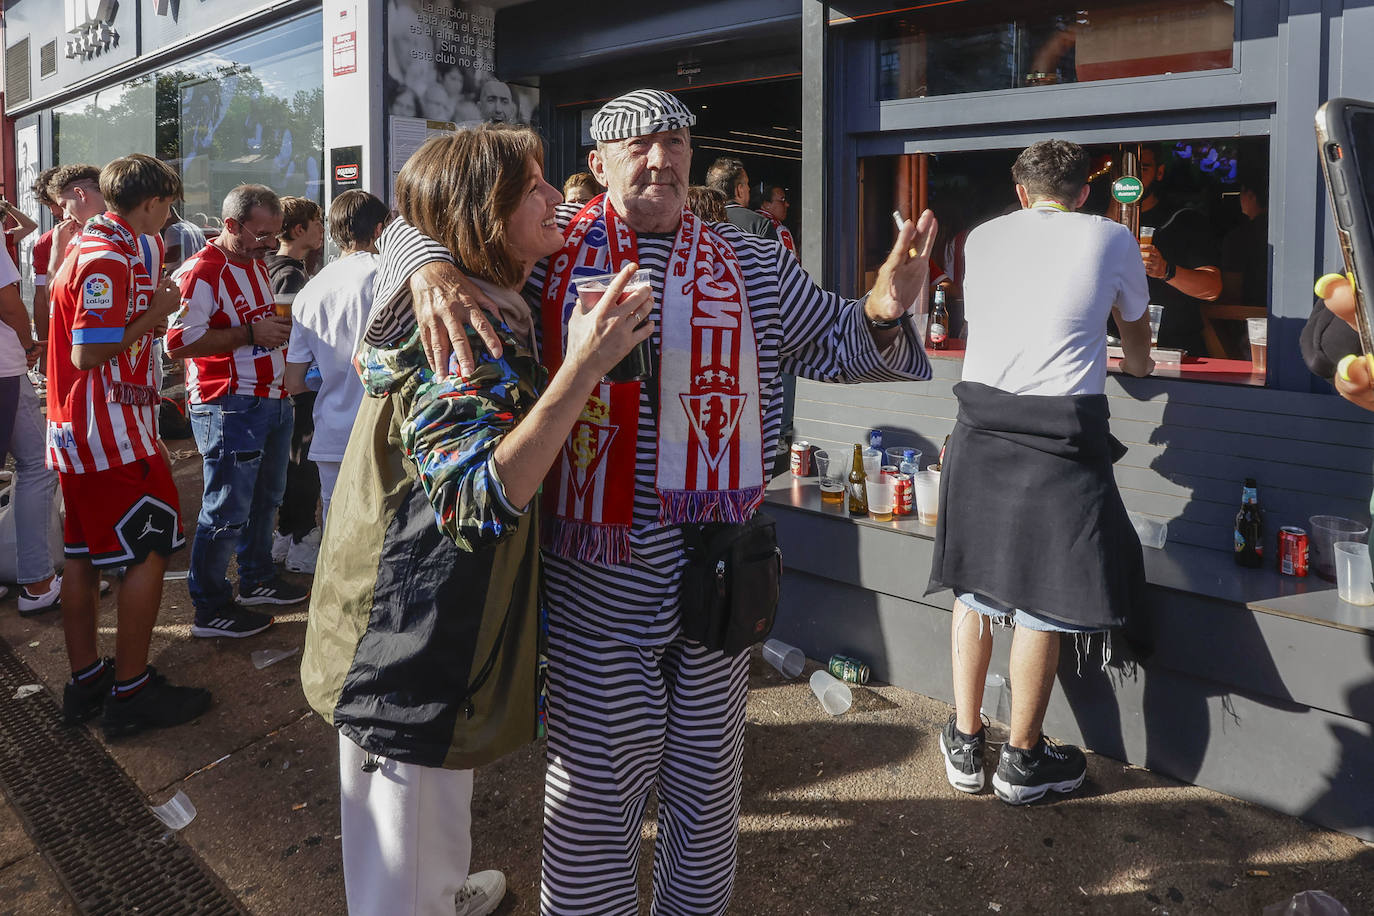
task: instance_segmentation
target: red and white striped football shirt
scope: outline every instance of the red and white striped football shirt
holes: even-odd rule
[[[242,261],[231,258],[212,242],[188,259],[174,275],[182,294],[182,307],[169,326],[166,341],[169,351],[195,343],[209,330],[243,326],[274,314],[274,298],[265,266],[261,260]],[[283,382],[286,347],[271,349],[246,345],[225,353],[187,359],[187,390],[191,403],[209,402],[228,394],[278,398],[285,397]]]
[[[64,473],[88,473],[118,467],[156,454],[157,438],[154,416],[157,400],[152,361],[154,334],[149,331],[111,360],[91,370],[78,370],[70,360],[73,345],[119,343],[128,325],[147,309],[155,284],[143,265],[132,228],[117,216],[109,213],[88,221],[76,250],[69,255],[51,292],[48,370],[48,466]]]

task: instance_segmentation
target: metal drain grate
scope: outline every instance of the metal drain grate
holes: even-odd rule
[[[88,914],[244,914],[248,912],[183,841],[174,836],[148,809],[142,793],[85,728],[63,728],[58,705],[46,691],[20,700],[12,699],[19,685],[39,682],[34,673],[0,641],[0,786],[79,909]]]

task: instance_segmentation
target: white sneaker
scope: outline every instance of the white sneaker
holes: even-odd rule
[[[47,590],[37,595],[30,592],[27,585],[20,586],[18,598],[18,609],[21,616],[33,616],[59,606],[62,577],[54,575]]]
[[[494,911],[500,903],[506,893],[506,878],[500,870],[487,870],[470,875],[455,897],[455,916],[486,916]]]
[[[285,561],[285,568],[292,572],[313,574],[315,570],[321,537],[321,531],[317,526],[300,541],[291,543]]]
[[[274,563],[283,563],[287,558],[288,552],[293,543],[290,535],[273,532],[273,542],[271,550],[271,558]]]

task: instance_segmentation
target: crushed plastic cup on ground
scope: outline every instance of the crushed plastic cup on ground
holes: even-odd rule
[[[1128,515],[1143,547],[1158,549],[1164,548],[1167,538],[1167,522],[1152,518],[1129,511]]]
[[[41,693],[43,689],[41,685],[37,684],[25,684],[17,688],[12,698],[17,700],[26,698]]]
[[[1010,718],[1010,691],[1005,677],[997,673],[989,672],[986,677],[980,713],[988,719],[986,739],[989,743],[1001,745],[1007,741],[1009,729],[1007,728]]]
[[[197,812],[194,805],[183,791],[179,790],[171,799],[162,805],[150,807],[151,812],[170,829],[174,831],[179,831],[188,825],[196,816]]]
[[[841,715],[849,709],[852,704],[852,693],[850,687],[823,670],[817,670],[811,675],[810,686],[813,693],[821,703],[826,712],[833,716]]]
[[[763,644],[762,651],[763,658],[784,676],[788,678],[794,678],[801,674],[804,667],[805,657],[802,651],[778,639],[769,639]]]
[[[249,656],[255,668],[260,670],[286,658],[293,656],[299,652],[299,646],[288,650],[272,649],[262,649],[253,651]]]
[[[1322,890],[1308,890],[1297,893],[1287,900],[1267,906],[1262,910],[1262,916],[1350,916],[1349,910],[1334,897]]]

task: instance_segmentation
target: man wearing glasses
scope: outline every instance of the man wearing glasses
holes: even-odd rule
[[[284,391],[285,347],[291,331],[291,318],[275,314],[274,298],[263,258],[276,249],[284,217],[280,199],[263,185],[240,185],[229,192],[222,205],[223,231],[175,273],[183,301],[166,334],[170,357],[187,360],[187,391],[192,428],[203,459],[204,493],[191,555],[188,585],[195,609],[193,636],[243,638],[270,627],[273,618],[248,606],[296,604],[306,599],[310,590],[287,583],[277,575],[271,557],[272,529],[285,486],[293,423],[292,406]],[[230,554],[238,551],[239,587],[237,602],[226,576]]]

